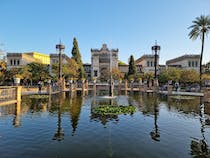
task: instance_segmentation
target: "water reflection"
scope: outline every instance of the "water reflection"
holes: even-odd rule
[[[156,141],[160,141],[160,133],[159,133],[157,121],[159,113],[159,111],[158,98],[155,94],[154,99],[155,100],[151,103],[155,103],[153,104],[154,110],[154,130],[150,132],[151,138]]]
[[[90,96],[86,98],[79,96],[70,96],[64,93],[50,96],[46,98],[30,98],[30,96],[24,96],[21,103],[16,105],[0,107],[1,117],[0,123],[2,139],[0,152],[16,147],[14,151],[20,151],[28,153],[41,153],[47,157],[52,157],[52,153],[54,154],[57,148],[58,143],[51,143],[53,138],[53,142],[62,141],[62,151],[66,152],[66,155],[58,154],[59,157],[80,157],[80,150],[87,152],[87,157],[94,157],[100,152],[105,155],[101,157],[147,157],[147,154],[151,152],[150,157],[154,157],[154,153],[158,152],[156,157],[167,157],[168,153],[172,153],[179,152],[185,155],[180,155],[180,157],[210,157],[209,136],[210,105],[201,103],[199,98],[187,98],[183,99],[156,95],[152,94],[143,94],[124,96],[119,96],[115,99],[103,99],[99,97],[94,97]],[[123,115],[108,115],[104,116],[98,115],[92,112],[92,108],[100,105],[133,105],[137,107],[139,111],[135,113],[130,117]],[[17,139],[24,147],[16,146],[13,138]],[[25,132],[23,139],[21,130]],[[46,150],[39,150],[41,146]],[[23,148],[28,145],[30,149]],[[91,121],[85,120],[90,117]],[[68,149],[64,146],[70,145]],[[75,144],[80,145],[79,149]],[[45,146],[49,143],[49,148]],[[167,144],[170,147],[166,149]],[[20,157],[21,153],[16,156]],[[22,126],[18,129],[14,128]],[[15,150],[20,148],[23,150]],[[31,143],[32,137],[34,138]],[[154,143],[156,141],[159,143]],[[140,148],[143,150],[138,150]],[[32,147],[34,152],[31,149]]]
[[[139,109],[142,113],[144,115],[152,115],[154,118],[154,128],[150,133],[151,138],[156,141],[160,141],[160,133],[158,127],[158,123],[157,123],[159,112],[159,96],[156,94],[148,93],[146,94],[133,96],[132,99],[133,99],[139,103]]]
[[[205,107],[204,110],[204,115],[206,116],[205,119],[205,125],[209,127],[210,127],[210,103],[205,103],[204,106]]]
[[[200,98],[200,118],[199,118],[201,126],[201,134],[202,138],[201,140],[194,138],[193,139],[191,142],[191,155],[194,157],[210,157],[210,149],[208,149],[208,145],[206,141],[205,134],[205,128],[206,124],[205,115],[205,104],[201,102],[203,101]]]
[[[19,101],[16,103],[14,116],[13,123],[14,127],[19,127],[21,125],[20,121],[21,107],[21,102]]]
[[[115,99],[103,99],[95,97],[93,97],[91,104],[91,117],[90,115],[91,120],[97,121],[101,122],[104,126],[108,123],[107,122],[111,121],[115,121],[116,123],[120,120],[118,120],[118,115],[111,114],[107,115],[102,115],[94,113],[93,110],[94,108],[99,106],[106,105],[117,106],[118,104],[117,105],[117,100]]]
[[[60,94],[60,96],[59,103],[57,107],[58,109],[57,108],[58,114],[57,120],[58,118],[57,123],[57,129],[54,135],[53,140],[61,141],[64,140],[64,132],[61,126],[61,120],[62,122],[61,117],[61,107],[63,103],[63,101],[65,98],[65,94],[64,93]]]
[[[200,100],[200,98],[198,97],[192,97],[182,96],[184,97],[180,96],[168,96],[167,99],[167,104],[169,111],[176,109],[176,110],[186,114],[193,114],[191,115],[199,114],[200,108],[199,110],[199,105],[201,105]]]
[[[69,100],[69,111],[71,118],[71,125],[73,130],[72,131],[72,137],[76,132],[76,131],[78,124],[79,119],[81,111],[82,104],[83,102],[83,98],[81,97],[73,97],[72,99],[72,96]],[[67,101],[66,104],[68,104]]]

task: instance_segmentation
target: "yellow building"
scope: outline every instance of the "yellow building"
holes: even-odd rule
[[[13,68],[17,68],[30,63],[35,62],[48,65],[50,64],[50,56],[48,55],[36,52],[26,52],[24,53],[7,53],[7,67],[8,69]]]

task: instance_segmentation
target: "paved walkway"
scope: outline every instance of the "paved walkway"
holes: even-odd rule
[[[198,92],[187,92],[175,91],[171,91],[173,92],[169,95],[177,95],[190,96],[199,96],[203,97],[204,95],[204,93]],[[164,94],[168,95],[168,91],[159,91],[160,94]]]
[[[44,91],[44,90],[40,92],[36,91],[27,91],[20,93],[23,95],[31,95],[35,94],[48,95],[47,91]],[[52,92],[52,94],[55,94],[61,92],[59,91],[55,91],[57,92]]]
[[[175,91],[171,91],[173,92],[169,95],[176,95],[191,96],[199,96],[203,97],[204,95],[204,93],[198,92],[187,92]],[[36,91],[30,91],[22,92],[22,95],[30,95],[37,94],[41,94],[45,95],[43,94],[48,94],[46,90],[45,92],[44,90],[40,92]],[[168,91],[159,91],[160,94],[163,94],[168,95]],[[51,93],[54,94],[59,93],[59,91],[58,91],[54,92]],[[154,92],[152,91],[147,91],[150,92]]]

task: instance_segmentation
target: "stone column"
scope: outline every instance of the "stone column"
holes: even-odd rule
[[[15,115],[13,120],[13,124],[15,127],[19,127],[21,125],[20,122],[21,106],[21,101],[17,101],[15,109]]]
[[[158,79],[154,79],[154,87],[153,91],[157,93],[158,93],[159,89],[159,86]]]
[[[127,95],[128,82],[129,81],[125,80],[125,95]]]
[[[72,96],[73,90],[73,81],[72,78],[69,82],[69,92],[70,96]]]
[[[122,80],[119,80],[118,85],[118,94],[121,95],[121,86]]]
[[[88,95],[89,88],[88,81],[89,80],[86,80],[85,85],[86,91],[86,95]]]
[[[17,86],[16,89],[16,96],[17,102],[20,101],[21,101],[21,94],[22,86]]]
[[[88,80],[86,80],[85,85],[86,90],[88,91],[89,87],[88,86]]]
[[[65,91],[66,89],[65,79],[63,77],[62,81],[61,85],[62,83],[62,91]]]
[[[168,87],[168,95],[172,94],[173,86],[172,85],[168,85],[167,89]]]
[[[210,88],[205,88],[204,91],[204,102],[210,103]]]
[[[152,80],[150,78],[149,83],[149,88],[151,91],[152,87]]]
[[[134,80],[131,80],[131,92],[133,95],[133,92]]]
[[[50,96],[52,92],[51,81],[51,80],[48,80],[47,91],[47,92]]]
[[[139,79],[139,92],[143,91],[142,90],[142,79]]]
[[[82,95],[85,96],[85,80],[82,80]]]
[[[94,82],[93,88],[94,96],[96,96],[96,80],[92,81]]]
[[[147,79],[146,81],[145,79],[143,87],[144,88],[144,92],[147,92],[148,87],[147,83]]]

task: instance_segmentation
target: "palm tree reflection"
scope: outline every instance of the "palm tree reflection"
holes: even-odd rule
[[[195,157],[210,157],[210,150],[208,149],[208,145],[206,141],[205,134],[205,117],[204,113],[205,109],[205,105],[200,98],[200,114],[199,112],[200,117],[201,131],[202,138],[201,140],[197,139],[194,138],[191,142],[191,155]]]

